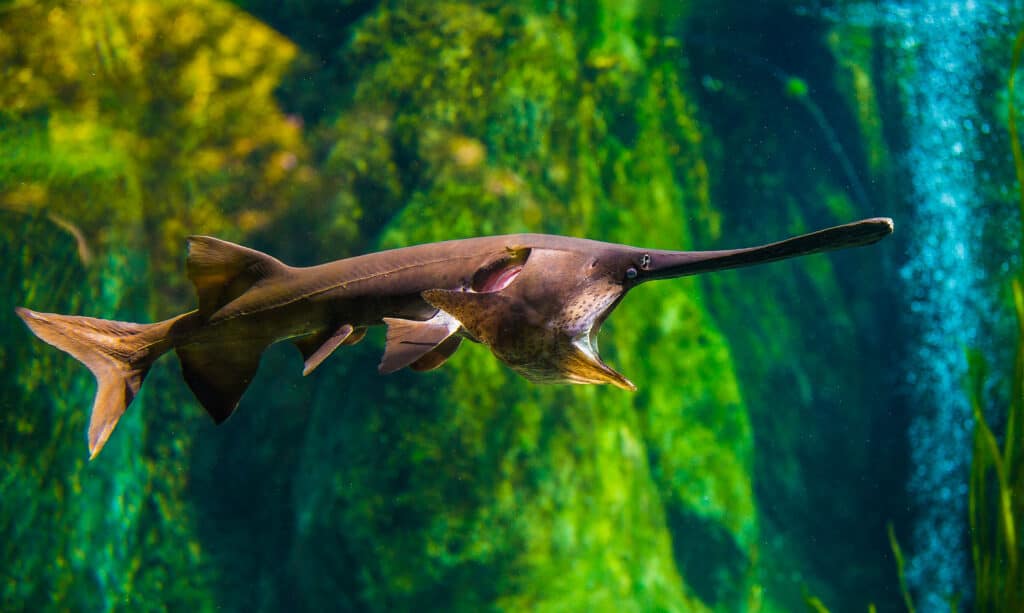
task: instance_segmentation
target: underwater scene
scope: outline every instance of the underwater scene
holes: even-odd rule
[[[1024,2],[990,0],[526,0],[0,0],[0,611],[637,611],[717,612],[1024,611],[1024,127]]]

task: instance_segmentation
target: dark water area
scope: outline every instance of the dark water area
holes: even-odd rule
[[[1024,611],[1024,378],[1020,223],[1024,158],[1014,152],[1023,7],[1017,2],[503,2],[146,1],[0,2],[0,610],[514,611]],[[227,273],[230,251],[211,258],[209,277],[185,248],[189,235],[215,235],[300,267],[410,245],[489,235],[541,232],[661,250],[720,250],[756,245],[880,215],[894,219],[896,232],[873,245],[656,282],[632,289],[600,327],[601,358],[637,387],[537,384],[503,364],[464,315],[458,323],[471,337],[436,371],[378,374],[388,332],[373,325],[362,342],[342,346],[307,376],[289,334],[265,350],[234,414],[216,427],[206,414],[187,348],[153,363],[139,392],[90,462],[90,408],[98,386],[86,366],[32,336],[14,308],[148,324],[201,308],[189,323],[268,287],[274,264],[260,259]],[[244,376],[247,340],[270,331],[267,322],[238,332],[204,359],[210,385]],[[514,297],[547,252],[536,246],[488,279]],[[541,289],[569,283],[553,264]]]

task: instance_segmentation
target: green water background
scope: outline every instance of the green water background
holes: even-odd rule
[[[4,610],[300,610],[797,611],[813,593],[834,611],[897,610],[902,598],[884,525],[905,535],[914,516],[905,494],[908,414],[897,375],[904,345],[897,271],[904,256],[900,234],[872,248],[643,287],[630,295],[602,329],[602,353],[641,388],[636,394],[598,387],[538,387],[521,380],[478,347],[465,347],[437,373],[376,375],[383,334],[341,351],[306,380],[294,348],[273,347],[234,418],[215,429],[182,383],[176,360],[161,360],[97,461],[88,463],[84,433],[94,385],[86,369],[32,338],[12,314],[14,306],[137,321],[162,319],[195,306],[184,272],[184,235],[211,234],[259,248],[297,266],[425,241],[507,232],[550,232],[660,248],[711,249],[759,243],[865,216],[908,214],[906,178],[896,159],[904,144],[900,74],[877,29],[803,14],[786,2],[385,2],[379,1],[0,2],[0,463],[0,599]],[[993,161],[979,160],[991,206],[1015,200],[1007,138],[997,127],[987,144]],[[1010,47],[992,43],[987,112],[999,126]],[[993,254],[1015,241],[995,223]]]

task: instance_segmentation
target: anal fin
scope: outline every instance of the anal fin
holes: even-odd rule
[[[315,369],[340,346],[344,344],[352,344],[347,341],[357,333],[351,324],[343,324],[335,329],[326,331],[322,333],[309,336],[295,341],[294,343],[303,355],[304,359],[303,376],[307,376]],[[358,342],[365,333],[363,328],[360,336],[351,342]]]
[[[460,329],[460,322],[444,311],[440,310],[431,319],[420,321],[391,318],[383,318],[388,327],[385,352],[379,367],[379,372],[387,374],[411,365],[436,349]],[[457,348],[457,344],[451,349],[452,353]],[[445,357],[437,365],[444,361]]]
[[[216,343],[218,344],[188,345],[176,348],[182,368],[183,376],[196,397],[217,424],[224,422],[234,411],[241,397],[256,373],[265,344],[243,343]]]

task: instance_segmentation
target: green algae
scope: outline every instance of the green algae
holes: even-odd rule
[[[628,374],[649,383],[633,398],[615,390],[533,388],[481,354],[480,347],[465,347],[440,373],[400,382],[402,412],[376,404],[373,415],[349,421],[345,445],[319,435],[306,442],[308,462],[332,458],[342,476],[333,483],[304,482],[301,499],[317,502],[299,512],[312,525],[296,558],[306,570],[336,556],[318,546],[324,532],[345,534],[372,568],[361,580],[366,605],[376,599],[401,608],[416,599],[438,597],[433,588],[441,580],[461,596],[456,602],[443,597],[441,607],[493,601],[501,608],[606,608],[692,610],[700,606],[683,588],[671,538],[685,517],[698,517],[724,536],[745,560],[758,534],[749,473],[751,433],[724,341],[701,306],[696,284],[684,281],[677,286],[645,288],[607,323],[605,350]],[[412,97],[416,104],[399,106],[387,120],[414,159],[403,161],[418,169],[404,208],[382,232],[382,248],[482,233],[510,232],[536,228],[625,242],[686,246],[690,232],[678,204],[691,198],[697,218],[711,218],[700,139],[685,90],[669,66],[661,66],[646,83],[627,66],[608,66],[594,80],[572,68],[574,55],[588,53],[573,43],[573,24],[543,15],[497,20],[483,9],[460,6],[442,14],[413,7],[408,13],[382,12],[355,35],[355,53],[369,76],[356,90],[357,104]],[[359,501],[360,492],[391,482],[395,474],[405,474],[398,504],[388,504],[389,495]],[[747,561],[731,574],[720,606],[744,600]],[[488,82],[494,105],[461,110],[476,83]],[[412,77],[438,62],[447,66],[445,82],[426,87]],[[475,53],[481,38],[513,40],[500,56]],[[609,120],[619,114],[636,116],[635,135],[627,139]],[[424,518],[398,530],[380,516],[410,519],[413,500]],[[384,461],[370,462],[366,442],[388,440]],[[447,51],[436,41],[452,26],[461,34]],[[409,396],[445,397],[443,407],[423,407]],[[313,416],[314,422],[337,417],[326,407]],[[383,54],[376,47],[394,39],[400,47]],[[626,107],[618,86],[638,94]],[[479,148],[478,155],[459,157],[458,147]],[[580,92],[576,103],[566,104],[565,91]],[[481,571],[496,579],[481,585],[475,578]],[[405,125],[418,127],[412,136],[400,133]],[[520,137],[520,127],[529,123],[529,138]],[[699,590],[715,597],[715,585]],[[625,212],[617,202],[634,203]]]
[[[863,581],[878,586],[891,582],[887,572],[852,568],[842,560],[885,554],[877,535],[884,534],[884,522],[866,501],[860,511],[852,509],[860,480],[886,481],[878,467],[895,476],[903,463],[898,452],[873,442],[879,417],[863,408],[893,402],[892,390],[877,381],[890,381],[885,359],[874,365],[862,360],[886,344],[887,326],[870,323],[885,320],[886,301],[870,279],[886,279],[891,256],[885,245],[854,274],[846,257],[809,258],[750,271],[727,272],[705,277],[706,301],[729,345],[753,430],[753,480],[761,514],[758,558],[771,560],[760,576],[767,597],[784,610],[803,609],[803,586],[838,610],[857,610],[854,584]],[[782,117],[772,109],[793,107],[790,94],[760,58],[772,48],[742,47],[725,53],[713,45],[694,46],[691,60],[699,74],[729,75],[721,87],[698,90],[702,108],[715,108],[705,127],[709,166],[716,168],[710,190],[729,236],[705,246],[723,248],[758,242],[759,237],[784,235],[828,224],[838,220],[873,214],[874,206],[836,186],[846,183],[843,171],[828,177],[814,170],[832,149],[828,137],[800,106]],[[831,36],[805,28],[807,24],[788,24],[780,28],[829,41],[838,56],[823,55],[802,76],[835,134],[863,134],[876,128],[858,122],[873,118],[869,112],[851,112],[849,95],[837,96],[832,84],[846,92],[852,63],[872,78],[858,83],[869,88],[880,79],[875,67],[860,63],[864,55],[839,55],[837,40],[856,47],[859,33],[852,28]],[[855,171],[865,172],[857,139],[842,141]],[[882,166],[866,185],[886,186],[894,180]],[[829,554],[809,543],[825,543],[835,533],[844,533],[843,543],[829,543]],[[882,95],[875,91],[859,93],[866,101]],[[867,199],[891,196],[883,190]],[[806,572],[808,562],[821,573]],[[894,207],[898,200],[878,200]],[[889,587],[888,600],[899,596]],[[737,32],[731,40],[745,40]]]
[[[387,610],[784,610],[802,597],[789,576],[824,584],[835,569],[815,571],[819,557],[789,544],[822,535],[813,507],[847,495],[869,454],[833,438],[808,442],[803,433],[827,431],[812,414],[869,405],[871,372],[844,386],[839,373],[857,372],[852,358],[876,340],[857,337],[871,313],[828,260],[818,259],[761,271],[653,284],[633,292],[603,328],[603,355],[641,387],[632,396],[616,389],[532,386],[468,342],[440,372],[376,377],[380,335],[338,354],[309,380],[297,381],[301,367],[288,346],[267,352],[262,373],[227,426],[211,429],[168,358],[158,366],[99,461],[86,464],[83,436],[92,383],[71,361],[30,340],[16,319],[3,319],[5,377],[2,434],[11,468],[2,484],[6,543],[3,600],[29,607],[53,599],[73,609],[172,608]],[[10,305],[148,321],[192,307],[180,255],[185,234],[212,233],[253,244],[295,263],[312,263],[377,248],[490,233],[544,231],[677,250],[759,242],[866,213],[826,176],[797,197],[783,197],[792,180],[722,133],[683,60],[679,36],[694,8],[665,2],[523,3],[502,2],[367,3],[310,58],[317,28],[300,36],[302,49],[225,2],[23,3],[0,12],[0,50],[8,86],[0,86],[0,205],[14,228],[2,236]],[[852,123],[878,143],[869,83],[858,77]],[[313,72],[316,85],[343,74],[316,112],[290,117],[283,108],[310,109],[311,85],[299,83],[295,71]],[[847,467],[818,473],[804,464],[835,444]],[[838,364],[806,364],[795,358],[824,340]],[[797,142],[769,137],[764,146],[812,166]],[[861,439],[869,425],[853,419],[844,436]],[[783,505],[766,521],[760,506],[767,500]],[[753,113],[735,134],[757,133]],[[290,3],[296,16],[317,3]],[[85,263],[77,235],[95,256]],[[78,231],[61,230],[53,215]]]
[[[245,224],[239,194],[265,196],[259,204],[273,209],[274,153],[295,144],[295,134],[269,98],[273,81],[294,52],[285,42],[226,4],[198,2],[140,3],[23,3],[3,10],[0,59],[9,78],[0,89],[4,138],[0,147],[0,208],[4,216],[4,339],[18,339],[4,354],[4,483],[5,566],[2,599],[14,609],[38,609],[48,605],[71,610],[147,610],[157,598],[166,608],[212,610],[215,570],[206,564],[188,497],[187,463],[192,402],[162,364],[156,368],[139,398],[121,421],[117,437],[96,462],[86,462],[84,432],[94,385],[89,374],[31,340],[12,312],[16,304],[38,309],[146,322],[189,306],[184,283],[156,282],[172,270],[180,280],[180,254],[184,229],[219,232]]]
[[[200,568],[200,549],[188,524],[188,506],[183,497],[183,482],[169,465],[147,460],[144,416],[152,418],[154,402],[174,402],[174,397],[149,389],[121,423],[122,433],[102,462],[88,464],[82,446],[88,405],[94,386],[88,373],[70,367],[67,356],[54,355],[29,340],[14,317],[4,317],[5,336],[22,339],[15,348],[4,352],[4,429],[5,467],[2,487],[4,492],[5,568],[2,600],[18,608],[35,608],[45,603],[61,603],[63,607],[97,610],[146,607],[152,594],[166,589],[168,606],[202,607],[211,604],[203,576],[189,576],[185,569]],[[30,299],[40,309],[75,312],[84,306],[104,316],[133,314],[125,303],[139,300],[138,290],[113,286],[112,280],[138,278],[143,258],[125,253],[103,257],[87,275],[78,261],[75,243],[68,236],[54,242],[52,226],[42,218],[27,223],[19,218],[16,226],[26,233],[16,238],[9,234],[2,240],[4,261],[18,264],[5,268],[5,288],[20,288],[5,296],[5,312]],[[70,288],[92,285],[96,290],[79,294]],[[65,292],[39,292],[38,288],[66,288]]]

